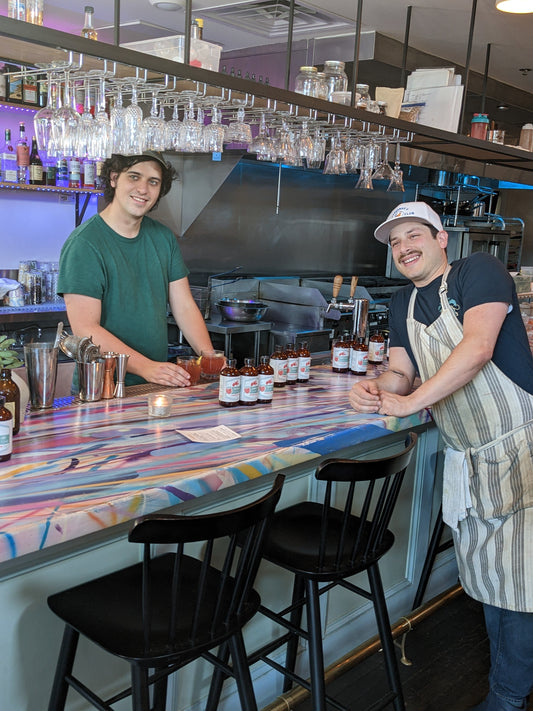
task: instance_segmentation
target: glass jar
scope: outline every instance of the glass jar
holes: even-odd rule
[[[369,84],[356,84],[356,108],[364,109],[366,110],[368,106],[368,102],[370,101],[369,90]]]
[[[348,80],[345,70],[345,65],[344,61],[328,60],[324,62],[324,71],[327,88],[327,99],[331,101],[331,95],[333,92],[340,91],[344,92],[347,90]]]
[[[328,100],[328,88],[326,76],[325,72],[317,72],[317,78],[318,82],[317,91],[317,97],[324,100]]]
[[[470,137],[482,140],[486,140],[489,123],[488,115],[483,113],[474,113],[471,123]]]
[[[319,79],[317,75],[317,68],[313,66],[302,66],[299,73],[296,78],[295,83],[295,92],[314,97],[319,97]]]

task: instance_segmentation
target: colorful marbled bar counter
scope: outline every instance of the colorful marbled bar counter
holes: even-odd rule
[[[201,384],[191,388],[171,390],[174,400],[171,417],[163,419],[148,418],[147,394],[132,395],[124,399],[78,404],[29,414],[15,439],[13,457],[0,470],[0,562],[8,560],[77,538],[242,482],[338,451],[350,446],[428,422],[431,416],[425,411],[407,418],[356,415],[347,402],[349,389],[354,380],[353,376],[332,373],[327,366],[313,367],[310,382],[275,390],[273,405],[225,409],[218,405],[218,384]],[[208,428],[224,424],[241,436],[236,440],[213,443],[193,443],[176,430]]]

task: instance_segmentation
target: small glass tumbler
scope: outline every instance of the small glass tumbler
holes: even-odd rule
[[[193,386],[199,383],[201,374],[201,370],[200,361],[199,357],[195,356],[182,356],[177,358],[176,364],[185,370],[190,374],[190,385]]]
[[[148,415],[151,417],[165,418],[170,416],[173,400],[172,396],[162,393],[150,393],[148,396]]]
[[[218,380],[221,369],[224,367],[225,361],[224,352],[219,350],[202,350],[200,358],[201,373],[201,377],[207,380]]]

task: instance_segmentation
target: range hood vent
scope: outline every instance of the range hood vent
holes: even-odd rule
[[[286,37],[288,31],[290,11],[290,0],[260,0],[256,2],[239,2],[221,7],[201,10],[201,15],[213,20],[262,37],[273,39]],[[295,3],[293,31],[295,35],[305,35],[314,36],[321,31],[330,34],[335,31],[353,31],[355,24],[338,15],[304,5],[300,3]]]

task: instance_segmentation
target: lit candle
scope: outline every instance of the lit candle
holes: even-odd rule
[[[150,394],[148,397],[148,412],[149,416],[158,417],[168,417],[170,414],[172,403],[172,399],[170,396],[163,394]]]

